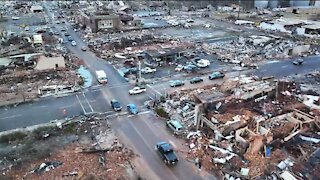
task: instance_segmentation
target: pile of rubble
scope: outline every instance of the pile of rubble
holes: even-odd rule
[[[111,130],[107,120],[103,117],[98,117],[93,116],[89,117],[77,117],[69,121],[57,122],[44,127],[37,128],[29,132],[23,132],[27,135],[22,139],[11,142],[0,142],[10,149],[16,144],[20,144],[18,148],[12,151],[10,155],[5,154],[1,160],[1,174],[3,178],[10,177],[16,179],[53,179],[75,178],[80,179],[84,178],[97,179],[105,178],[110,179],[131,179],[135,172],[131,166],[130,161],[134,156],[133,152],[122,144],[119,141]],[[19,151],[29,152],[30,147],[24,141],[34,141],[32,148],[36,153],[19,153]],[[7,161],[15,156],[17,158],[9,164]]]
[[[64,71],[48,70],[43,71],[6,71],[6,73],[1,76],[0,81],[0,91],[1,95],[0,98],[2,103],[22,102],[32,100],[40,96],[39,89],[43,89],[44,86],[49,87],[47,86],[58,85],[68,88],[68,87],[72,88],[82,83],[82,79],[77,75],[75,71]]]
[[[293,82],[283,81],[276,82],[268,80],[245,77],[240,77],[239,81],[235,87],[218,86],[205,89],[184,91],[169,95],[170,99],[163,104],[164,109],[168,112],[171,117],[176,119],[177,114],[185,129],[184,136],[186,140],[186,144],[189,148],[187,155],[190,159],[194,159],[199,166],[214,173],[219,177],[229,179],[234,179],[238,178],[245,179],[274,178],[293,179],[319,177],[319,165],[320,122],[319,109],[315,109],[316,104],[313,100],[314,106],[309,106],[301,98],[302,94],[298,84]],[[222,87],[225,91],[221,92]]]
[[[237,39],[229,41],[219,42],[209,44],[205,44],[203,47],[210,52],[218,55],[220,59],[227,62],[237,63],[242,63],[247,64],[256,63],[266,59],[285,59],[292,56],[309,55],[318,54],[317,48],[312,45],[301,42],[283,39],[279,37],[273,36],[251,36],[246,38],[244,37],[240,37]]]

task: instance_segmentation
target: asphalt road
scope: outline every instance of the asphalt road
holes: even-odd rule
[[[273,77],[278,78],[285,77],[291,75],[308,73],[316,70],[320,70],[320,56],[310,56],[303,58],[305,62],[301,65],[293,65],[292,60],[293,62],[293,59],[289,60],[275,61],[270,61],[269,63],[262,65],[259,69],[252,73],[255,75],[262,76],[275,76]]]
[[[155,116],[151,113],[146,112],[137,116],[122,116],[111,120],[112,127],[116,130],[116,134],[141,157],[144,159],[137,159],[136,164],[138,172],[142,172],[143,178],[148,179],[164,179],[168,180],[179,179],[215,179],[213,176],[203,171],[199,171],[198,169],[192,161],[186,159],[186,154],[188,147],[185,147],[183,142],[173,136],[171,132],[164,126],[163,120],[155,118]],[[176,165],[169,168],[165,165],[155,149],[155,144],[161,141],[166,141],[172,144],[177,153],[179,161]]]

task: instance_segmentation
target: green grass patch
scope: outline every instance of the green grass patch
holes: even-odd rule
[[[22,140],[28,136],[27,134],[19,131],[15,132],[5,135],[2,135],[0,138],[0,143],[8,143],[17,141],[21,141]]]
[[[42,139],[43,137],[43,135],[47,134],[51,134],[55,132],[56,128],[57,127],[51,126],[43,126],[45,127],[40,127],[34,130],[32,133],[36,140],[37,139]]]
[[[63,126],[63,133],[68,134],[77,132],[76,131],[76,123],[74,122],[72,122]]]
[[[161,117],[168,119],[169,118],[169,114],[161,107],[159,107],[155,109],[155,112]]]

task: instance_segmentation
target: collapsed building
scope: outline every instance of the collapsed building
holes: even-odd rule
[[[277,36],[259,36],[239,37],[238,39],[221,42],[212,43],[203,45],[203,48],[212,53],[217,54],[220,60],[233,63],[246,65],[260,62],[264,60],[275,59],[283,59],[288,58],[292,56],[298,56],[315,54],[319,54],[318,45],[313,44],[309,44],[301,41],[297,41],[285,40]]]
[[[75,57],[69,58],[61,55],[62,53],[57,47],[46,44],[46,48],[44,48],[44,42],[48,39],[44,38],[43,40],[41,34],[35,37],[37,37],[40,43],[34,43],[39,45],[30,46],[30,42],[26,41],[18,42],[24,37],[12,37],[7,40],[15,45],[10,46],[6,46],[6,42],[2,45],[5,47],[1,49],[1,53],[2,57],[0,58],[1,66],[0,70],[1,76],[0,80],[1,104],[3,105],[22,102],[32,100],[44,95],[50,95],[71,92],[78,90],[83,81],[74,69],[80,66],[76,65]],[[50,54],[45,52],[50,49]]]
[[[242,77],[236,81],[226,82],[220,85],[216,85],[195,90],[184,90],[169,95],[170,99],[163,104],[164,109],[175,119],[179,120],[186,130],[182,135],[186,140],[189,151],[185,153],[188,157],[202,162],[204,168],[212,172],[217,172],[218,177],[229,179],[257,179],[258,177],[292,179],[319,177],[319,168],[305,168],[316,165],[319,167],[319,147],[320,137],[317,133],[320,129],[319,113],[315,106],[306,106],[304,100],[300,98],[301,90],[296,83],[251,77]],[[317,104],[317,99],[313,98],[312,103]]]

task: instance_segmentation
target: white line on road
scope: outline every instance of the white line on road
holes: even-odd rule
[[[168,140],[168,142],[175,148],[173,149],[177,149],[177,147],[175,143],[171,140]]]
[[[88,104],[91,110],[91,112],[95,112],[94,111],[92,107],[84,93],[85,92],[82,93],[84,98],[85,98],[85,100]]]
[[[14,115],[0,118],[1,119],[9,119],[19,117],[23,116],[20,114],[17,115]]]
[[[82,109],[85,115],[86,114],[87,114],[78,96],[77,94],[76,96]]]
[[[109,86],[105,86],[110,89],[122,87],[130,86],[130,84],[126,83],[122,83],[124,84],[120,84]]]
[[[152,96],[147,93],[147,95],[151,100],[155,100],[154,99],[153,97],[150,97]]]
[[[147,87],[148,87],[154,91],[161,96],[162,94],[158,91],[148,84]]]
[[[128,118],[133,117],[137,115],[140,115],[150,113],[150,111],[142,111],[144,112],[140,112],[137,114],[132,114],[127,116]]]
[[[73,107],[73,105],[67,105],[69,106],[64,106],[60,107],[60,109],[64,109]]]
[[[138,115],[140,115],[150,113],[150,111],[146,111],[138,113]]]

